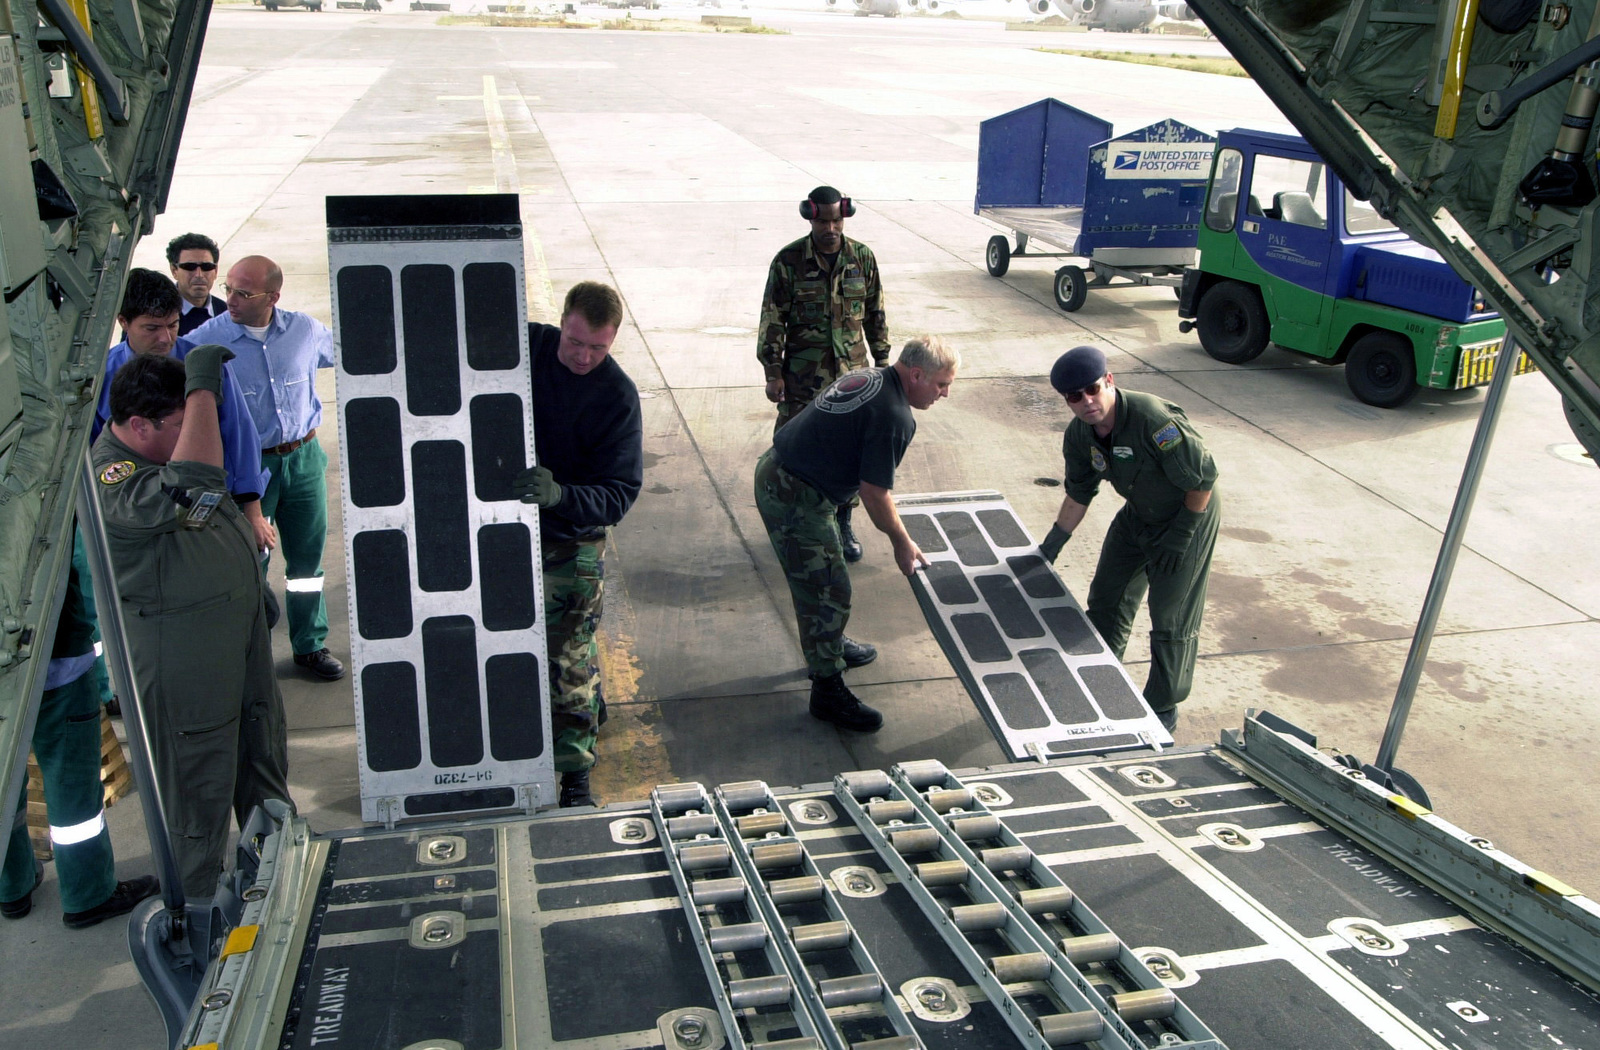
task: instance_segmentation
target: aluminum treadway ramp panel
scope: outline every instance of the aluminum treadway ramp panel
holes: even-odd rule
[[[1172,741],[1119,661],[1087,619],[1082,608],[1055,573],[1004,497],[992,490],[895,496],[901,519],[930,564],[912,576],[912,588],[939,643],[1002,747],[1015,761],[1171,745]]]
[[[555,799],[537,510],[514,497],[510,482],[533,458],[522,233],[516,195],[328,197],[327,214],[338,389],[342,478],[362,819],[382,822],[554,804]]]

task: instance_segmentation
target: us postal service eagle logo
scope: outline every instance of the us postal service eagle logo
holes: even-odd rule
[[[883,373],[875,368],[850,372],[830,385],[814,402],[819,411],[837,414],[845,414],[855,410],[875,396],[883,385]]]

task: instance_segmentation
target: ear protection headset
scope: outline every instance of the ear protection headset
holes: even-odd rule
[[[808,197],[799,203],[799,214],[808,221],[817,218],[820,209],[817,203]],[[848,218],[854,215],[856,210],[852,199],[847,196],[842,196],[838,202],[840,206],[840,214],[842,218]]]

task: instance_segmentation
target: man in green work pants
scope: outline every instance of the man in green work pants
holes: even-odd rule
[[[119,882],[115,875],[115,857],[105,820],[101,776],[101,679],[93,673],[99,659],[94,652],[95,619],[87,599],[81,549],[75,548],[31,745],[42,776],[64,925],[82,929],[127,912],[160,889],[154,876],[142,876]],[[35,861],[26,828],[26,794],[22,793],[0,877],[0,917],[21,920],[32,910],[32,893],[42,880],[42,867]]]
[[[1062,355],[1052,368],[1051,381],[1073,414],[1063,440],[1067,491],[1057,516],[1039,549],[1052,563],[1083,518],[1103,479],[1126,501],[1108,530],[1089,592],[1086,615],[1121,660],[1139,603],[1149,591],[1152,665],[1143,696],[1168,730],[1176,728],[1177,709],[1190,692],[1210,566],[1221,515],[1220,498],[1215,490],[1217,466],[1181,408],[1153,395],[1119,389],[1108,371],[1105,354],[1094,346],[1079,346]]]

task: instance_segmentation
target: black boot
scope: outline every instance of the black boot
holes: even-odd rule
[[[567,808],[598,805],[591,793],[589,778],[590,774],[588,769],[564,772],[560,776],[559,808]]]
[[[883,725],[883,718],[879,712],[863,703],[846,687],[840,674],[835,674],[820,678],[813,677],[810,699],[810,712],[813,717],[830,722],[841,727],[861,732],[875,732]]]
[[[847,563],[857,563],[863,558],[863,549],[853,530],[851,523],[852,508],[850,504],[845,504],[838,507],[836,511],[836,518],[844,557]]]

